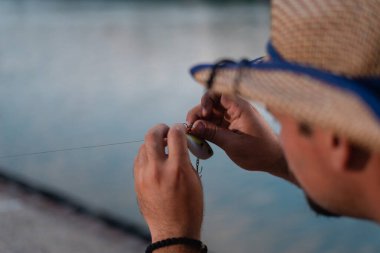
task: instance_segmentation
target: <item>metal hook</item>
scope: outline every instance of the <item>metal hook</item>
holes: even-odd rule
[[[195,165],[197,173],[201,179],[202,176],[203,166],[202,166],[199,168],[200,159],[197,157],[196,161],[196,165]],[[187,133],[189,133],[190,134],[192,126],[192,124],[183,123],[183,124],[186,128]]]
[[[197,158],[196,163],[196,170],[200,178],[202,178],[203,167],[202,165],[199,169],[199,164],[200,160],[201,159]]]

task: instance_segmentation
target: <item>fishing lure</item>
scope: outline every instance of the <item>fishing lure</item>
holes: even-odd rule
[[[204,140],[202,140],[188,133],[189,134],[186,134],[188,148],[192,154],[196,157],[200,159],[205,160],[209,158],[213,155],[213,151],[210,145]]]
[[[186,134],[188,148],[193,155],[199,159],[205,160],[209,158],[213,155],[213,151],[211,147],[206,141],[194,136],[191,133],[192,124],[188,125],[187,123],[183,123],[183,124],[186,128],[187,133]]]
[[[199,169],[199,161],[200,159],[205,160],[209,158],[213,155],[213,151],[210,145],[204,140],[198,138],[190,134],[192,126],[193,125],[187,125],[185,122],[184,124],[187,130],[186,136],[188,149],[189,149],[192,154],[197,158],[196,161],[196,170],[200,177],[202,176],[203,167],[201,166]]]

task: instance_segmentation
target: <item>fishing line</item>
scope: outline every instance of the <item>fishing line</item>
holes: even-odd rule
[[[57,153],[59,152],[72,151],[89,149],[102,148],[112,146],[123,145],[142,142],[145,140],[132,140],[128,141],[118,142],[112,143],[93,145],[82,146],[76,147],[72,147],[56,149],[42,151],[34,152],[20,153],[8,155],[0,155],[0,159],[8,159],[24,157],[30,156],[34,156],[52,153]],[[199,176],[202,177],[203,166],[199,166],[200,164],[199,158],[197,156],[195,168]],[[189,128],[186,124],[187,130],[187,132],[190,132],[191,127]]]
[[[49,150],[36,152],[22,153],[15,154],[9,155],[0,155],[0,159],[7,159],[24,157],[31,156],[41,155],[51,153],[55,153],[69,151],[81,150],[98,148],[102,148],[112,146],[122,145],[136,143],[142,142],[145,140],[133,140],[131,141],[127,141],[112,143],[102,144],[96,145],[92,145],[76,147],[63,148],[59,149]],[[199,170],[199,158],[197,158],[196,163],[196,170],[197,172],[200,176],[201,178],[203,168],[202,166]]]
[[[1,159],[15,158],[28,156],[32,156],[50,153],[55,153],[59,152],[70,151],[88,149],[99,148],[111,146],[122,145],[142,142],[145,140],[134,140],[132,141],[128,141],[112,143],[105,144],[93,145],[77,147],[72,147],[59,149],[42,151],[37,152],[23,153],[16,154],[10,155],[1,155],[0,158]]]

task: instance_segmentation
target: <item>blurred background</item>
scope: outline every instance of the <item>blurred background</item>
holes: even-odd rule
[[[118,221],[134,225],[142,234],[147,233],[147,228],[137,208],[133,186],[133,161],[140,143],[22,157],[7,158],[2,156],[55,149],[128,141],[141,140],[148,129],[158,123],[171,124],[184,121],[188,110],[199,102],[204,90],[191,79],[188,69],[195,64],[214,61],[226,57],[238,59],[243,57],[254,58],[264,54],[269,35],[270,15],[268,1],[152,1],[0,0],[0,162],[1,172],[35,187],[42,188],[77,201],[94,213],[106,214]],[[380,231],[375,224],[343,218],[335,220],[318,217],[309,210],[301,191],[285,182],[262,173],[247,172],[234,165],[221,150],[213,146],[216,153],[209,161],[201,161],[206,204],[203,240],[213,252],[379,252],[380,244]],[[270,116],[262,110],[270,124],[278,131],[278,127]]]

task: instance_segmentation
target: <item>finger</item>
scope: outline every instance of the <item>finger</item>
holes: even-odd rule
[[[224,149],[235,137],[236,139],[236,133],[233,132],[227,129],[220,127],[209,121],[202,120],[198,120],[193,124],[193,128],[191,130],[191,134],[193,134],[198,137],[212,142],[220,147]]]
[[[220,99],[222,95],[211,91],[210,91],[208,92],[207,93],[207,94],[209,98],[210,99],[211,99],[214,104],[214,105],[218,105],[220,103]]]
[[[200,119],[203,119],[202,114],[202,107],[200,104],[189,111],[186,118],[186,125],[191,126],[195,123],[194,122]],[[206,119],[211,122],[212,122],[217,125],[223,125],[224,115],[224,111],[222,112],[216,111],[218,110],[213,110],[212,114]]]
[[[252,107],[250,103],[243,99],[239,97],[234,96],[234,97],[226,95],[222,95],[220,102],[221,106],[228,112],[232,107],[240,108],[240,112],[241,111],[247,108],[251,108]]]
[[[134,177],[136,181],[139,180],[141,180],[142,169],[144,168],[144,165],[147,161],[146,149],[144,144],[142,144],[139,149],[138,153],[135,158],[134,163]]]
[[[151,161],[162,161],[166,159],[165,150],[166,143],[165,139],[169,130],[168,126],[164,124],[159,124],[149,130],[145,137],[145,141],[146,153],[147,159]]]
[[[236,104],[239,99],[236,97],[234,97],[226,95],[222,95],[221,99],[220,100],[221,105],[227,110],[233,105]]]
[[[141,166],[147,161],[147,157],[146,152],[145,144],[142,144],[139,149],[138,153],[135,158],[134,162],[135,166]]]
[[[188,112],[186,119],[186,121],[188,125],[192,125],[194,122],[202,117],[201,113],[202,109],[202,107],[201,105],[197,105]]]
[[[216,93],[207,92],[202,96],[201,103],[202,109],[201,114],[203,118],[209,118],[211,115],[213,111],[213,109],[218,108],[219,108],[220,100],[220,95],[214,94]]]
[[[168,133],[168,140],[169,160],[179,163],[181,163],[184,161],[189,160],[189,156],[187,148],[187,142],[186,137],[185,135],[186,131],[185,127],[181,124],[175,124],[175,125],[171,127]]]

